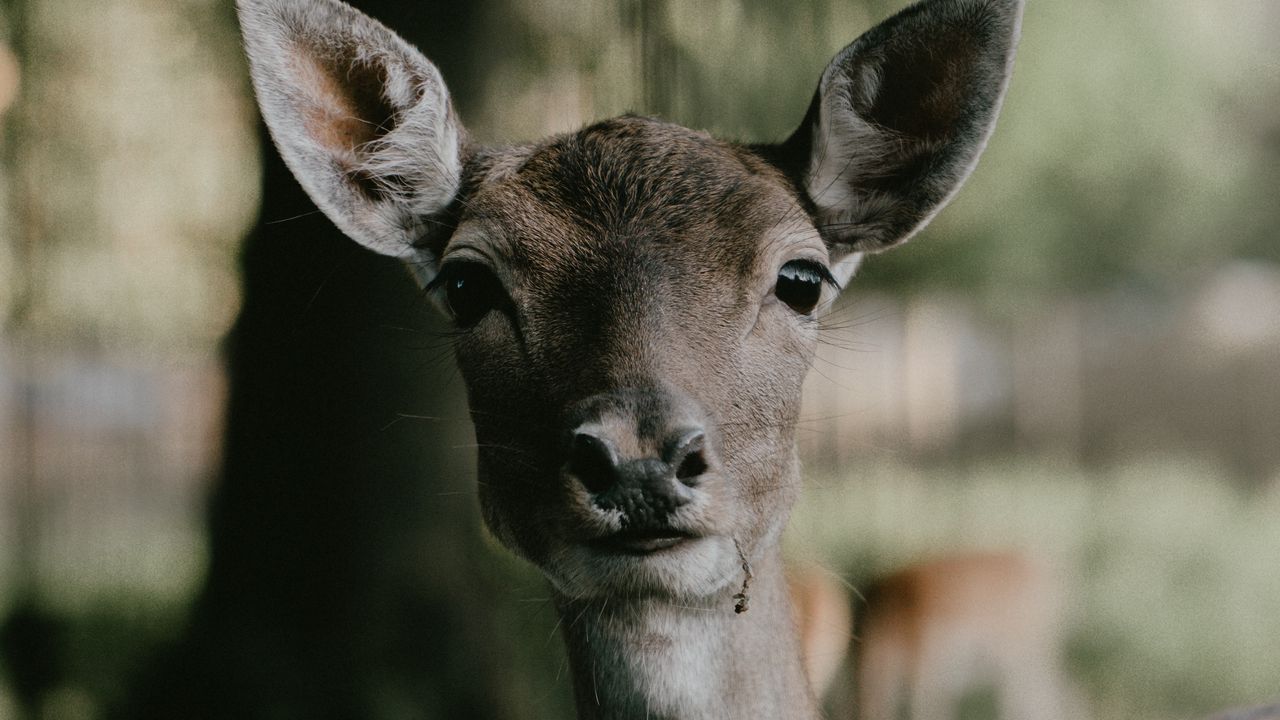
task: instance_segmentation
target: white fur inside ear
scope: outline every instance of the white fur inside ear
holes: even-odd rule
[[[832,276],[840,288],[846,288],[860,266],[865,255],[863,252],[850,252],[841,258],[833,263],[830,269]]]
[[[823,91],[811,155],[806,189],[818,210],[820,219],[836,222],[857,216],[855,205],[861,201],[851,190],[851,179],[874,173],[889,154],[884,133],[870,125],[851,109],[852,97],[873,97],[879,81],[877,73],[870,71],[859,73],[859,78],[852,78],[839,71],[843,57],[837,57],[826,70],[821,85]],[[842,55],[849,53],[847,48]]]
[[[415,275],[421,278],[434,274],[435,259],[418,243],[430,230],[433,217],[451,205],[460,185],[463,132],[452,109],[449,93],[437,69],[424,56],[386,27],[337,0],[239,0],[240,18],[254,86],[264,119],[284,160],[317,206],[347,235],[378,253],[399,257],[416,265]]]
[[[414,215],[430,215],[447,207],[457,192],[461,174],[460,148],[462,139],[458,125],[452,115],[448,90],[433,66],[431,76],[425,79],[409,74],[404,68],[388,66],[388,83],[384,90],[385,97],[393,106],[406,108],[399,116],[395,129],[357,148],[358,171],[378,182],[383,193]]]

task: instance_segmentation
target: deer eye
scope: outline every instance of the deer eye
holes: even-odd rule
[[[505,301],[506,296],[501,284],[489,269],[480,263],[465,261],[446,263],[442,268],[435,282],[443,287],[447,304],[457,325],[464,328],[474,325],[491,310],[497,307]]]
[[[834,285],[834,280],[827,269],[817,262],[809,260],[793,260],[781,266],[774,291],[777,298],[792,308],[795,312],[806,315],[812,312],[820,299],[823,282],[830,282]]]

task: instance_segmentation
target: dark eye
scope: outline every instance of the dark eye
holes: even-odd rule
[[[443,286],[447,303],[457,325],[464,328],[474,325],[490,311],[504,302],[506,295],[499,281],[486,266],[474,262],[461,261],[446,264],[441,270],[438,282]]]
[[[809,260],[794,260],[783,265],[779,272],[775,291],[776,297],[798,313],[807,315],[813,311],[821,297],[822,283],[827,282],[834,282],[828,270],[819,263]]]

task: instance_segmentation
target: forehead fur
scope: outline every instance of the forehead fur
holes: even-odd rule
[[[797,196],[780,173],[749,150],[693,130],[649,118],[625,116],[596,123],[574,133],[557,136],[537,145],[495,151],[477,156],[470,170],[473,191],[464,214],[497,222],[519,236],[551,244],[567,244],[572,238],[575,248],[624,241],[652,246],[715,240],[719,250],[739,256],[752,255],[762,229],[774,226],[781,220],[803,215]]]
[[[575,133],[554,138],[533,152],[519,170],[522,181],[541,202],[575,213],[575,220],[596,226],[601,231],[624,232],[638,224],[650,229],[668,227],[673,229],[704,222],[708,215],[727,218],[756,210],[761,201],[778,200],[776,190],[781,184],[779,174],[744,149],[680,126],[642,117],[620,117],[593,125]]]

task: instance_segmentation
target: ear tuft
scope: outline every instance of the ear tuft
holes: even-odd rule
[[[264,119],[283,158],[318,207],[349,236],[376,251],[434,267],[434,259],[425,245],[432,228],[454,200],[459,187],[464,136],[442,78],[433,64],[388,28],[337,0],[239,0],[238,8],[254,86]]]
[[[875,27],[839,53],[825,71],[805,121],[790,139],[769,153],[794,177],[813,205],[816,223],[837,258],[851,253],[879,251],[905,241],[943,207],[970,174],[993,129],[1010,76],[1023,8],[1022,0],[923,0]]]

